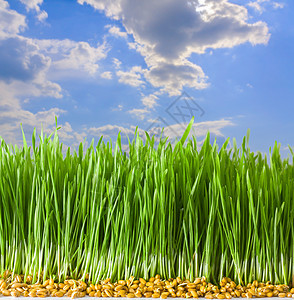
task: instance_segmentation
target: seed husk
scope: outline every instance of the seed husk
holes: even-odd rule
[[[1,291],[4,296],[10,296],[10,291],[5,289],[4,289]]]
[[[66,280],[62,283],[54,283],[52,278],[46,281],[42,284],[39,283],[29,284],[13,281],[11,284],[9,280],[0,279],[0,286],[7,286],[7,289],[0,289],[3,295],[18,297],[18,296],[45,297],[52,296],[59,297],[66,296],[74,298],[85,297],[87,293],[91,297],[127,297],[132,298],[137,297],[160,298],[165,299],[169,297],[193,298],[204,297],[207,299],[229,299],[236,297],[250,298],[255,297],[273,297],[275,296],[293,298],[293,289],[287,285],[283,284],[274,285],[269,282],[265,283],[256,281],[249,283],[245,286],[237,285],[229,278],[225,278],[220,282],[221,288],[201,278],[200,283],[196,284],[196,278],[194,281],[174,279],[162,280],[156,276],[148,280],[142,278],[137,280],[132,275],[128,280],[119,282],[127,284],[123,285],[118,282],[113,283],[108,279],[97,284],[82,282],[84,281],[70,279]],[[147,281],[145,285],[143,280]]]
[[[59,292],[56,292],[54,296],[59,297],[63,297],[64,294],[62,292],[58,291]]]
[[[72,299],[78,298],[79,296],[79,292],[73,292],[71,296]]]
[[[20,295],[21,294],[17,291],[12,291],[11,294],[11,296],[15,297],[19,297]]]
[[[111,290],[106,289],[105,292],[108,297],[113,297],[113,294]]]
[[[95,294],[94,296],[97,297],[101,297],[101,291],[98,290]]]
[[[128,293],[127,296],[127,298],[135,298],[135,294],[133,293]]]

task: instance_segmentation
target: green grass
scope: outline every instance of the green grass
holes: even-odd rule
[[[165,278],[178,276],[190,279],[200,276],[206,276],[208,280],[217,283],[225,275],[241,283],[246,283],[253,280],[264,281],[270,280],[274,283],[291,283],[294,275],[294,158],[282,160],[277,143],[271,150],[268,157],[251,152],[248,146],[248,136],[244,138],[241,148],[237,148],[235,140],[232,148],[228,150],[228,139],[220,150],[216,143],[211,144],[209,134],[200,150],[197,150],[196,138],[187,139],[192,122],[183,136],[174,147],[162,139],[156,148],[154,139],[147,134],[145,145],[136,132],[134,139],[129,142],[129,155],[121,151],[121,139],[120,134],[114,148],[111,142],[105,143],[101,138],[94,148],[94,141],[84,152],[82,143],[77,152],[63,154],[56,129],[54,135],[46,136],[41,133],[39,143],[36,147],[36,131],[32,132],[32,147],[28,147],[25,138],[22,148],[8,146],[1,137],[0,157],[0,271],[9,270],[19,274],[34,274],[34,280],[51,276],[58,280],[64,280],[67,275],[74,278],[85,278],[87,272],[92,282],[110,277],[114,280],[127,278],[131,275],[145,278],[158,274]]]

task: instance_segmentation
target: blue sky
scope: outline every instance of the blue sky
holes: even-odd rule
[[[0,0],[0,134],[6,142],[21,145],[22,141],[20,123],[22,123],[26,134],[29,139],[35,126],[39,133],[42,123],[46,133],[50,133],[55,127],[55,115],[60,126],[59,135],[65,146],[76,146],[85,139],[89,143],[93,137],[97,143],[101,135],[115,140],[119,131],[132,137],[137,125],[143,138],[145,129],[156,135],[161,127],[165,127],[164,135],[173,139],[181,136],[187,123],[194,114],[195,120],[192,133],[196,135],[200,145],[208,130],[220,144],[228,137],[236,138],[239,146],[249,127],[251,131],[250,146],[253,151],[267,152],[276,140],[281,143],[281,150],[286,157],[288,144],[294,147],[294,98],[294,2],[290,0],[279,1],[265,0],[182,0],[106,0],[14,0],[8,1]]]

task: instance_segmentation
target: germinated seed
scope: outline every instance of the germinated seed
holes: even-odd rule
[[[39,297],[43,298],[49,296],[61,297],[66,296],[74,298],[80,298],[88,295],[91,297],[125,297],[132,298],[137,297],[160,298],[165,299],[169,297],[194,298],[203,297],[207,299],[230,299],[236,297],[250,298],[257,297],[273,297],[275,296],[293,298],[294,293],[294,288],[290,289],[288,285],[274,285],[269,282],[265,283],[254,281],[245,286],[237,285],[229,278],[223,278],[220,284],[221,288],[211,283],[207,282],[205,278],[196,278],[193,282],[186,279],[182,281],[179,277],[176,279],[161,280],[158,274],[148,280],[141,278],[137,281],[133,276],[125,281],[121,280],[113,283],[108,279],[95,284],[84,282],[80,280],[67,279],[62,283],[54,283],[52,278],[44,281],[44,283],[27,284],[18,282],[21,276],[10,284],[10,279],[0,279],[0,289],[3,295],[16,297],[23,296]]]

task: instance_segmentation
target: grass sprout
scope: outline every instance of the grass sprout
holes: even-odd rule
[[[146,143],[136,131],[133,141],[129,141],[128,156],[122,150],[120,133],[114,146],[100,139],[95,147],[94,142],[85,150],[83,143],[72,155],[69,149],[64,157],[57,131],[48,136],[42,132],[36,147],[36,129],[32,136],[32,146],[28,147],[24,134],[22,148],[9,146],[0,138],[0,271],[10,270],[16,274],[32,275],[34,281],[51,277],[62,282],[68,275],[72,278],[88,278],[93,282],[110,277],[115,280],[136,276],[146,278],[159,274],[164,278],[193,278],[203,276],[212,282],[218,282],[225,276],[243,285],[254,280],[290,284],[294,278],[294,156],[291,148],[292,158],[282,159],[279,145],[275,143],[268,156],[251,152],[248,143],[249,133],[243,140],[241,147],[237,147],[235,139],[232,148],[228,147],[229,139],[219,148],[215,142],[211,145],[209,132],[199,151],[195,137],[187,138],[193,122],[192,119],[183,136],[174,146],[162,138],[156,148],[154,138],[146,134]]]

